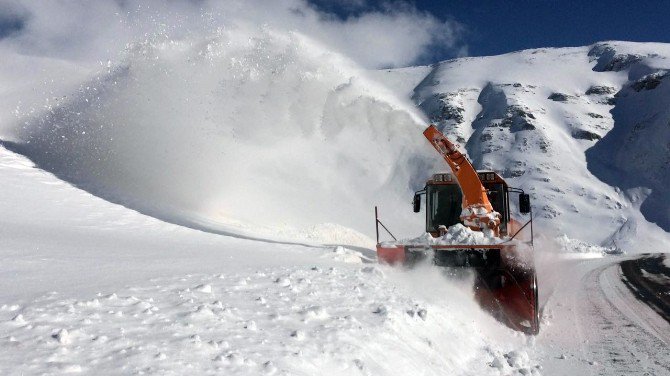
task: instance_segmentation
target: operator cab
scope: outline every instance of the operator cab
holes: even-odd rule
[[[414,212],[420,212],[420,195],[426,193],[426,231],[438,237],[440,224],[449,227],[460,222],[463,196],[460,188],[454,176],[450,173],[436,173],[428,180],[424,189],[415,193],[414,201]],[[500,235],[508,235],[508,225],[510,221],[509,198],[509,189],[506,183],[495,171],[478,171],[479,178],[487,191],[488,198],[492,205],[493,209],[501,215]]]

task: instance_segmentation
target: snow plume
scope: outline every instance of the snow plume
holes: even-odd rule
[[[363,68],[408,65],[435,49],[456,48],[458,30],[454,23],[444,23],[408,5],[367,8],[343,20],[305,0],[263,1],[259,0],[193,1],[57,1],[9,0],[1,4],[0,49],[6,61],[0,68],[0,139],[53,173],[101,197],[172,222],[220,232],[258,235],[260,225],[284,239],[360,239],[374,234],[370,219],[374,203],[380,205],[388,226],[410,234],[419,232],[420,221],[410,215],[405,203],[434,162],[414,153],[425,150],[420,131],[426,123],[412,108],[366,80]]]
[[[358,63],[368,67],[405,66],[431,55],[432,50],[452,51],[455,56],[464,48],[460,42],[461,26],[455,21],[442,21],[407,4],[395,3],[360,11],[344,20],[305,0],[289,0],[267,1],[259,0],[189,1],[185,0],[148,2],[136,0],[110,0],[45,2],[37,0],[9,0],[0,5],[0,38],[4,44],[30,55],[42,55],[69,59],[103,61],[114,57],[127,43],[145,39],[157,34],[180,38],[191,33],[238,26],[242,24],[262,25],[286,32],[293,31],[307,35],[352,58]],[[357,1],[358,6],[364,6],[365,2]]]
[[[322,223],[335,223],[369,235],[375,232],[371,222],[373,205],[379,203],[391,227],[417,233],[421,221],[410,214],[408,201],[418,181],[425,179],[415,172],[432,162],[416,152],[426,150],[421,133],[424,123],[414,110],[364,78],[356,64],[299,33],[288,33],[269,27],[246,25],[179,40],[161,38],[131,45],[122,64],[111,66],[72,95],[51,104],[42,115],[28,117],[6,144],[31,158],[41,167],[101,197],[175,223],[218,232],[259,236],[263,225],[275,237],[315,239],[304,231]],[[361,239],[359,235],[343,235],[344,229],[339,227],[332,234],[338,238]],[[333,241],[319,227],[315,227],[321,241]]]

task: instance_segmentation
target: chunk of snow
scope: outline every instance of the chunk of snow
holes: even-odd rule
[[[302,313],[306,321],[307,320],[323,320],[328,318],[329,316],[327,312],[323,307],[319,306],[312,306],[307,308],[302,312]]]
[[[12,321],[18,324],[25,324],[26,322],[23,315],[22,314],[18,314],[12,318]]]
[[[263,364],[263,369],[264,373],[268,375],[272,375],[276,373],[277,372],[277,368],[273,363],[272,361],[268,361]]]
[[[507,360],[509,365],[514,368],[526,367],[529,362],[529,357],[527,353],[523,351],[512,351],[504,355]]]
[[[64,373],[81,373],[83,370],[81,366],[76,364],[67,364],[69,365],[64,365],[60,367],[60,371],[62,371]]]
[[[326,254],[322,257],[327,257],[332,259],[336,261],[347,263],[362,263],[364,256],[359,252],[348,249],[342,246],[336,246],[332,253]]]
[[[300,341],[304,340],[306,336],[304,331],[300,330],[293,330],[295,331],[291,332],[291,337],[295,338],[295,339]]]
[[[388,313],[388,309],[387,307],[383,305],[378,305],[373,311],[374,314],[377,314],[382,316],[386,316]]]
[[[194,289],[197,291],[204,293],[212,293],[212,286],[208,284],[203,284],[196,286]]]
[[[60,329],[59,331],[52,335],[52,337],[56,339],[59,343],[63,344],[67,344],[71,343],[71,338],[69,332],[65,329]]]
[[[226,355],[225,359],[232,364],[235,365],[239,366],[244,364],[245,360],[245,359],[240,353],[236,352],[232,352],[227,355]]]
[[[3,304],[0,308],[1,311],[15,311],[19,309],[21,307],[18,305],[11,305]]]
[[[290,278],[282,277],[276,279],[275,282],[276,283],[280,286],[285,287],[289,287],[291,284]]]

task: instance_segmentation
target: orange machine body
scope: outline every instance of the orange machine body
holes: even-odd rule
[[[468,159],[458,150],[456,146],[443,135],[434,125],[430,125],[423,133],[431,144],[445,160],[451,169],[463,194],[463,201],[462,206],[463,212],[461,218],[464,224],[475,230],[488,229],[492,230],[498,236],[498,227],[500,221],[487,196],[486,190],[481,181],[477,172]]]
[[[532,218],[528,195],[518,188],[510,188],[501,176],[492,171],[476,171],[468,159],[444,135],[431,125],[423,133],[431,144],[445,160],[452,172],[435,174],[427,182],[425,188],[415,194],[415,212],[420,211],[420,194],[426,194],[426,230],[434,237],[440,237],[447,227],[455,224],[459,221],[476,231],[489,231],[492,235],[506,237],[497,244],[475,244],[429,245],[403,244],[399,242],[379,242],[379,231],[377,238],[377,254],[379,262],[411,266],[422,260],[427,260],[434,265],[451,268],[468,268],[475,271],[475,297],[482,307],[511,328],[533,334],[539,333],[539,309],[537,281],[532,254]],[[523,225],[510,217],[509,192],[517,192],[523,196],[529,211],[520,210],[522,214],[530,213],[530,220]],[[447,197],[445,213],[449,215],[441,216],[442,197]],[[521,237],[529,233],[521,231],[530,223],[530,236]],[[376,217],[377,231],[380,225],[389,231]],[[461,212],[454,211],[455,205],[460,205]]]

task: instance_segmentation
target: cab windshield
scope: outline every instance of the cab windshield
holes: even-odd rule
[[[428,186],[426,191],[427,197],[427,232],[433,232],[438,231],[438,227],[442,225],[449,227],[460,222],[460,217],[462,206],[462,193],[458,184],[451,184],[447,185],[434,185]]]
[[[426,187],[427,203],[427,232],[437,232],[440,225],[446,226],[447,228],[460,222],[460,216],[462,209],[462,193],[458,184],[450,184],[446,185],[430,185]],[[501,214],[501,229],[505,230],[509,219],[509,215],[506,190],[503,184],[497,183],[495,184],[487,184],[486,188],[488,193],[488,197],[494,210]]]

